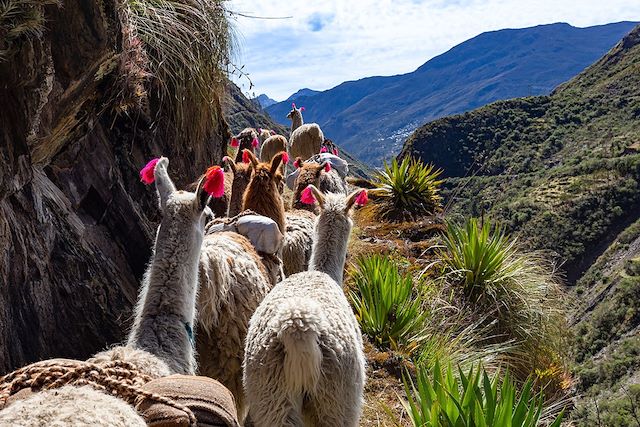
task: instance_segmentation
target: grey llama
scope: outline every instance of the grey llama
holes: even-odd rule
[[[365,362],[359,326],[341,287],[348,240],[352,226],[349,211],[359,197],[359,191],[347,196],[321,193],[312,185],[311,190],[322,208],[316,222],[310,271],[296,274],[277,284],[260,305],[251,319],[246,341],[243,379],[249,405],[249,419],[256,427],[318,425],[354,427],[358,425],[362,407],[365,376]]]
[[[291,129],[291,133],[289,141],[289,152],[292,158],[300,157],[305,160],[320,152],[321,147],[324,140],[324,135],[318,124],[314,123],[304,124],[302,114],[304,107],[296,108],[295,104],[292,104],[292,109],[287,116],[292,122]]]
[[[192,327],[195,315],[195,300],[198,286],[197,269],[206,218],[209,211],[206,207],[209,197],[203,190],[204,178],[199,181],[195,193],[177,191],[167,172],[168,159],[162,157],[152,168],[163,216],[156,237],[152,259],[145,274],[135,311],[135,319],[126,346],[117,346],[97,354],[87,361],[100,364],[115,360],[122,360],[133,364],[140,372],[156,378],[176,373],[193,374],[196,369],[194,357]],[[125,401],[86,386],[80,387],[67,385],[53,390],[34,394],[23,400],[19,400],[0,411],[0,424],[29,426],[44,425],[85,425],[146,426],[144,419]]]

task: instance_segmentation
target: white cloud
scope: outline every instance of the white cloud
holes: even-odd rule
[[[238,60],[249,74],[256,94],[265,93],[280,101],[303,86],[323,91],[342,82],[373,75],[389,75],[410,72],[431,58],[470,38],[483,32],[507,28],[518,28],[557,22],[565,22],[581,27],[625,20],[640,21],[640,0],[541,0],[532,1],[512,0],[401,0],[303,1],[265,0],[261,1],[231,0],[228,5],[232,10],[255,16],[270,17],[291,16],[286,19],[254,19],[237,17],[236,27],[241,36],[241,49]],[[240,80],[244,90],[248,91],[247,80]]]

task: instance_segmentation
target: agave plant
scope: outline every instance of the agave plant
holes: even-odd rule
[[[443,372],[438,361],[431,372],[433,379],[425,368],[418,368],[415,382],[408,374],[404,374],[404,382],[407,399],[403,404],[413,426],[420,427],[465,427],[469,426],[484,427],[536,427],[540,421],[543,411],[544,397],[533,392],[533,380],[526,380],[521,392],[517,391],[515,384],[508,372],[500,382],[500,376],[496,374],[491,378],[481,365],[476,368],[471,367],[466,375],[460,368],[456,377],[450,363]],[[559,427],[563,417],[562,412],[550,423],[550,427]]]
[[[395,158],[390,165],[385,162],[384,170],[379,173],[376,178],[376,184],[377,188],[374,192],[378,215],[385,220],[399,220],[414,219],[420,216],[433,215],[441,209],[441,197],[439,193],[439,187],[442,181],[437,179],[443,171],[439,169],[435,170],[433,165],[426,165],[419,160],[404,158],[400,164]]]
[[[410,275],[401,275],[397,266],[388,258],[379,255],[363,256],[357,262],[357,267],[350,277],[356,288],[350,291],[350,297],[358,320],[363,331],[378,347],[404,351],[410,353],[417,349],[426,336],[424,324],[427,313],[422,310],[420,299],[414,290],[413,282]]]

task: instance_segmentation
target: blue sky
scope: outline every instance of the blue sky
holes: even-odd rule
[[[565,22],[581,27],[625,20],[640,21],[640,0],[378,0],[321,1],[247,0],[230,0],[228,6],[231,10],[254,16],[269,17],[288,17],[284,19],[256,19],[237,17],[234,23],[238,36],[239,48],[234,63],[243,66],[254,86],[251,90],[247,78],[234,78],[245,93],[251,95],[265,93],[279,102],[303,86],[323,91],[345,81],[375,75],[393,75],[412,71],[429,59],[482,32],[508,28],[519,28],[557,22]]]

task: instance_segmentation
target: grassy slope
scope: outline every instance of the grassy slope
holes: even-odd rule
[[[530,247],[552,249],[565,261],[569,280],[576,280],[577,307],[573,319],[576,386],[579,397],[573,416],[579,425],[625,426],[638,424],[640,401],[640,274],[640,138],[640,28],[637,28],[601,60],[549,96],[519,99],[496,103],[467,114],[443,119],[423,126],[407,142],[402,155],[419,156],[443,168],[448,175],[447,190],[452,214],[487,214],[500,219]]]
[[[402,155],[418,156],[443,168],[448,177],[446,193],[453,213],[480,215],[486,213],[500,220],[512,231],[518,232],[522,241],[529,246],[557,252],[565,265],[570,280],[575,280],[610,243],[611,238],[637,217],[640,210],[640,153],[640,29],[636,29],[600,61],[547,97],[534,97],[498,102],[472,112],[435,121],[417,130],[406,143]]]

